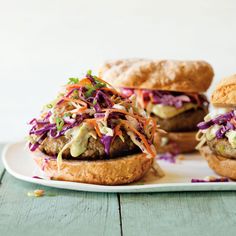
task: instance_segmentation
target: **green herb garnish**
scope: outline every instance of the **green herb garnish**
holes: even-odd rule
[[[64,125],[64,120],[61,118],[57,117],[56,120],[56,126],[58,131],[61,131]]]
[[[104,87],[106,87],[106,84],[99,81],[96,81],[95,89],[96,87],[96,89]]]
[[[87,98],[92,96],[92,94],[96,89],[92,86],[87,86],[89,85],[85,86],[87,90],[85,93],[85,97]]]
[[[50,109],[54,106],[51,104],[47,104],[46,107]]]
[[[77,84],[79,81],[79,79],[77,78],[69,78],[69,80],[68,84]]]
[[[79,98],[79,94],[78,90],[74,90],[73,93],[73,97],[74,99],[78,99]]]
[[[92,75],[92,70],[88,70],[87,73],[87,75]]]
[[[66,113],[65,112],[64,117],[69,117],[73,114],[69,113]]]

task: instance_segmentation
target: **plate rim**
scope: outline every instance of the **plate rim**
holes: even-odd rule
[[[3,149],[2,154],[2,161],[5,168],[9,174],[18,179],[28,182],[55,188],[66,189],[77,191],[100,192],[112,192],[114,193],[123,192],[174,192],[179,191],[177,192],[188,191],[231,191],[236,190],[236,182],[226,182],[220,183],[222,182],[208,183],[164,183],[146,184],[120,185],[116,186],[112,185],[111,186],[82,183],[77,182],[63,181],[52,180],[38,179],[23,175],[16,172],[9,166],[7,159],[7,155],[8,151],[16,145],[23,145],[24,141],[17,141],[19,142],[14,142],[6,144]],[[223,185],[227,188],[222,188]]]

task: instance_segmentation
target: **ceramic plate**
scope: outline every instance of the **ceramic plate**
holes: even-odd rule
[[[21,180],[46,186],[80,191],[103,192],[161,192],[184,191],[203,191],[232,190],[236,190],[236,182],[227,182],[217,183],[213,182],[209,183],[191,183],[191,179],[196,178],[202,179],[208,176],[217,176],[212,170],[208,168],[207,164],[203,158],[197,153],[189,155],[183,155],[184,159],[173,164],[165,161],[157,161],[165,173],[165,176],[161,178],[157,177],[150,172],[140,181],[132,184],[119,186],[108,186],[88,184],[51,180],[46,178],[42,179],[32,178],[35,176],[43,177],[43,175],[37,167],[29,153],[30,152],[26,150],[24,141],[6,146],[3,152],[3,162],[6,169],[13,176]]]

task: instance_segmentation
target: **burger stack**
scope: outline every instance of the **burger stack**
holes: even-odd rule
[[[235,96],[236,88],[236,75],[233,75],[222,80],[216,88],[213,93],[211,97],[211,103],[215,106],[215,110],[207,115],[202,122],[198,125],[199,129],[198,138],[200,142],[197,148],[199,149],[200,153],[204,156],[208,163],[210,168],[212,168],[217,174],[236,180],[236,94]]]
[[[188,152],[194,151],[198,142],[195,138],[198,129],[197,124],[202,121],[208,112],[208,101],[204,94],[211,84],[214,74],[213,70],[210,64],[204,61],[183,61],[161,60],[127,59],[125,60],[116,60],[106,62],[100,69],[100,76],[105,80],[117,88],[127,97],[135,96],[139,104],[150,116],[156,120],[161,129],[165,130],[167,133],[161,136],[161,140],[156,139],[156,143],[161,143],[157,150],[159,152],[169,152],[173,153]]]

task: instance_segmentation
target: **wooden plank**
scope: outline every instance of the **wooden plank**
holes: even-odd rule
[[[235,235],[236,229],[236,206],[235,202],[236,196],[236,192],[184,192],[182,193],[135,194],[126,194],[120,195],[121,208],[123,231],[123,235],[135,236],[154,235],[162,236],[167,235],[175,236],[184,235],[198,236],[201,235],[207,236],[218,235],[226,235],[228,236]]]
[[[32,235],[36,236],[49,235],[55,236],[56,235],[87,235],[105,235],[112,236],[120,235],[119,206],[116,194],[91,193],[71,191],[48,188],[25,182],[18,180],[6,173],[5,172],[0,189],[0,235],[6,235],[10,236],[21,235]],[[47,196],[36,198],[27,196],[27,193],[38,188],[45,190],[47,194],[55,194],[55,196]]]

